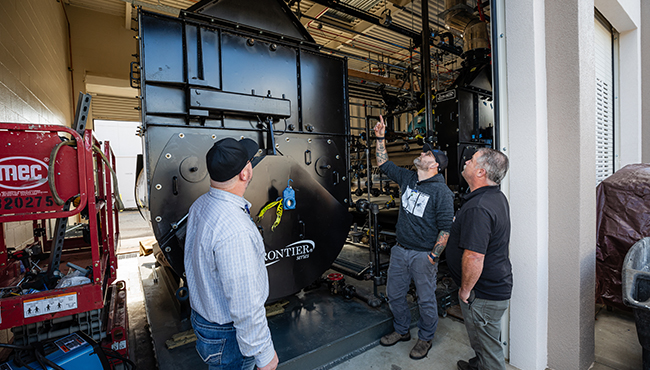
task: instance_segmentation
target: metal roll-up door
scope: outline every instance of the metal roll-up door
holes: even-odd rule
[[[596,95],[596,185],[609,176],[614,173],[614,162],[615,158],[614,145],[614,71],[614,51],[613,32],[612,27],[598,13],[595,18],[595,61]]]
[[[92,115],[93,119],[119,121],[141,121],[140,106],[140,100],[137,98],[130,98],[105,95],[93,95],[91,105]]]

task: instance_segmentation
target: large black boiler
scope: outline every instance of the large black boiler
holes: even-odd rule
[[[347,206],[350,200],[349,180],[347,70],[347,60],[321,53],[311,37],[282,0],[204,0],[174,18],[143,11],[139,12],[139,70],[139,86],[141,90],[144,149],[144,170],[139,181],[146,184],[151,225],[160,246],[155,251],[158,262],[173,272],[179,283],[184,275],[183,257],[185,218],[192,203],[209,189],[209,179],[204,155],[217,140],[227,137],[254,139],[261,148],[253,161],[255,176],[244,197],[253,203],[251,211],[265,242],[271,301],[296,292],[318,279],[330,266],[341,250],[352,222]],[[263,219],[257,217],[262,209],[266,209]],[[146,194],[139,194],[138,199],[147,199]]]

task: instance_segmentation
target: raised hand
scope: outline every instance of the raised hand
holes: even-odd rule
[[[383,118],[384,117],[380,115],[380,119],[379,121],[374,128],[375,133],[376,137],[384,137],[385,133],[385,126]]]

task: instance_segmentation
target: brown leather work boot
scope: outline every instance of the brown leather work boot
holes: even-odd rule
[[[410,331],[405,334],[400,334],[396,332],[391,333],[384,336],[380,339],[380,344],[383,346],[391,346],[395,344],[400,341],[409,341],[411,338]]]
[[[414,346],[409,355],[411,359],[418,360],[423,358],[426,357],[432,345],[431,340],[427,341],[424,341],[420,339],[418,339],[415,346]]]

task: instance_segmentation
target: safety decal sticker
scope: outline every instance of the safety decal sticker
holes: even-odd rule
[[[54,296],[33,299],[23,301],[24,318],[28,318],[45,314],[49,314],[73,309],[77,309],[77,295],[75,292],[70,293]]]
[[[126,349],[126,340],[121,340],[123,341],[115,342],[111,345],[111,349],[115,350],[113,351],[118,351],[124,349]]]

